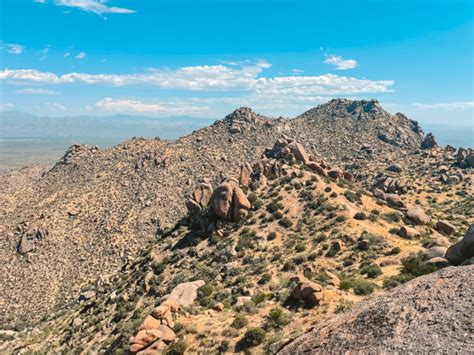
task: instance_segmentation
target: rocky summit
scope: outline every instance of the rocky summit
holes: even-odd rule
[[[451,341],[457,352],[473,350],[472,329],[460,316],[462,307],[469,315],[467,274],[471,271],[474,206],[472,183],[473,151],[469,148],[438,147],[433,137],[425,136],[419,125],[402,114],[391,115],[376,101],[336,100],[310,110],[295,118],[267,118],[243,107],[211,125],[175,141],[135,138],[106,150],[77,144],[70,147],[62,159],[50,169],[36,166],[3,173],[0,177],[0,263],[1,277],[0,352],[5,353],[53,352],[158,354],[305,351],[441,351]],[[426,324],[439,316],[444,319],[432,326],[421,326],[416,335],[403,337],[420,311]],[[346,335],[347,317],[356,323],[353,336]],[[330,329],[322,340],[309,329]],[[443,337],[442,341],[426,341],[422,334]],[[371,318],[365,315],[375,306],[380,311]],[[442,308],[448,298],[458,308]],[[434,283],[434,292],[423,290],[428,283]],[[398,317],[405,304],[407,313],[405,318]],[[394,336],[390,325],[403,330]],[[336,348],[337,339],[348,339]],[[382,328],[380,318],[389,322]]]

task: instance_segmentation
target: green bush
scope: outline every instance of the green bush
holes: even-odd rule
[[[361,275],[362,274],[366,274],[368,278],[376,278],[381,275],[383,274],[382,270],[379,266],[375,264],[371,264],[371,265],[366,266],[360,270]]]
[[[285,312],[284,312],[282,308],[276,307],[271,309],[269,313],[266,317],[266,320],[265,327],[272,329],[278,329],[282,328],[290,322],[289,315]]]
[[[232,323],[231,322],[231,326],[237,329],[241,329],[248,325],[248,320],[246,316],[242,314],[237,314]]]
[[[367,295],[373,293],[375,288],[375,284],[371,282],[361,279],[357,279],[353,281],[352,282],[352,287],[356,295]]]
[[[354,216],[353,218],[357,220],[363,220],[367,219],[367,215],[363,212],[357,212]]]
[[[282,226],[286,228],[290,228],[293,224],[293,223],[289,218],[285,217],[283,217],[283,218],[279,220],[278,224],[280,224]]]
[[[185,354],[186,350],[188,347],[188,345],[185,340],[181,339],[177,339],[179,340],[174,341],[168,348],[166,352],[167,355],[181,355]]]
[[[436,266],[429,264],[425,263],[425,256],[420,253],[415,255],[414,255],[401,259],[402,267],[401,274],[405,274],[413,277],[412,278],[428,274],[436,270]]]
[[[260,328],[249,328],[244,335],[243,339],[242,339],[245,344],[249,347],[257,346],[261,344],[264,340],[266,336],[266,334],[264,330]]]

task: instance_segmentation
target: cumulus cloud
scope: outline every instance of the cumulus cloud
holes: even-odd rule
[[[172,100],[165,103],[154,101],[148,101],[148,102],[137,99],[129,98],[114,99],[109,97],[106,97],[95,103],[94,107],[100,110],[110,113],[150,114],[156,114],[160,115],[164,114],[168,115],[185,114],[194,114],[208,109],[208,106],[201,106],[190,104],[189,102],[183,101],[173,102]]]
[[[74,58],[79,60],[83,59],[88,55],[84,52],[80,52],[79,54],[74,57]]]
[[[341,56],[333,55],[329,55],[324,61],[324,63],[334,65],[336,70],[345,70],[352,69],[356,67],[357,67],[357,61],[352,59],[346,59]]]
[[[43,95],[55,95],[59,93],[56,91],[43,88],[25,88],[23,89],[17,90],[16,93],[23,94]]]
[[[99,15],[106,14],[130,14],[135,13],[135,11],[127,8],[110,7],[105,4],[109,1],[107,0],[54,0],[54,4],[58,6],[63,6],[68,7],[77,8],[84,11],[94,13]]]
[[[460,102],[438,103],[431,103],[427,104],[421,103],[414,103],[413,105],[418,108],[421,109],[449,110],[466,109],[474,109],[474,101],[468,101],[464,102]]]
[[[271,65],[266,62],[259,62],[254,64],[239,67],[220,65],[186,66],[175,69],[150,69],[144,73],[122,74],[91,74],[74,72],[60,75],[50,72],[45,72],[33,69],[18,69],[14,70],[6,69],[0,71],[0,80],[8,80],[14,82],[34,82],[48,84],[70,84],[75,83],[114,86],[153,86],[165,89],[177,89],[193,91],[252,91],[250,92],[284,95],[326,95],[388,92],[394,83],[392,80],[372,80],[328,74],[313,76],[296,75],[292,76],[262,77],[259,75]]]

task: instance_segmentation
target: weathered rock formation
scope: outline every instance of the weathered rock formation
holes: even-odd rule
[[[415,279],[365,303],[358,305],[348,313],[316,324],[309,332],[291,341],[279,351],[280,354],[319,353],[441,353],[447,352],[469,354],[474,348],[474,325],[471,318],[474,313],[474,303],[472,299],[474,265],[446,268],[434,273]]]
[[[453,245],[449,247],[446,253],[445,258],[453,265],[459,265],[473,257],[474,259],[474,225],[470,225],[464,236],[462,240]]]

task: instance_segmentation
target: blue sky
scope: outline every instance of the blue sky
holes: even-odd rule
[[[474,126],[473,67],[473,34],[474,28],[473,1],[449,0],[373,1],[296,1],[222,0],[218,1],[142,0],[1,0],[0,37],[0,104],[2,110],[15,110],[51,116],[78,115],[107,115],[121,113],[155,116],[186,115],[219,118],[239,106],[250,106],[261,113],[273,116],[293,116],[335,97],[360,98],[376,98],[391,112],[403,112],[419,121]]]

